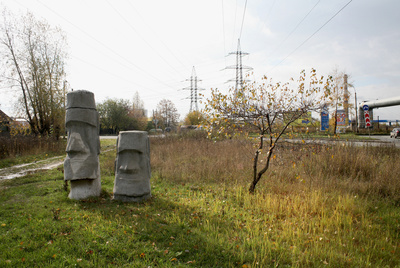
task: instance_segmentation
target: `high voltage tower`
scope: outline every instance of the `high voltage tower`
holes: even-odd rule
[[[201,88],[198,88],[197,83],[202,80],[197,80],[197,76],[195,71],[195,67],[193,66],[191,78],[184,81],[190,81],[190,87],[184,88],[182,89],[186,90],[190,90],[190,101],[191,99],[190,107],[190,111],[188,112],[197,111],[198,111],[198,106],[197,102],[200,97],[198,97],[198,91],[203,90],[205,89]],[[185,99],[189,99],[189,96],[188,98]]]
[[[249,53],[243,52],[241,51],[240,44],[240,39],[238,39],[237,51],[231,52],[227,55],[236,55],[236,65],[227,66],[225,69],[235,69],[236,71],[236,77],[237,78],[228,80],[227,82],[231,82],[234,81],[236,82],[235,89],[235,94],[236,94],[243,89],[244,83],[249,81],[251,80],[247,80],[243,79],[243,69],[251,70],[254,68],[247,66],[243,66],[242,63],[242,57],[248,55],[249,55]]]

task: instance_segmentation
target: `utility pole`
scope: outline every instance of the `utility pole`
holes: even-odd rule
[[[359,119],[358,116],[357,98],[356,90],[354,86],[353,89],[354,88],[355,104],[355,117],[356,115],[355,123],[356,133],[359,133],[358,124]]]
[[[345,122],[347,126],[349,123],[349,100],[348,83],[348,75],[346,74],[345,73],[343,78],[344,80],[344,104],[343,106],[345,110],[345,117],[346,115]]]
[[[241,51],[240,44],[240,39],[238,39],[237,51],[231,52],[227,55],[236,55],[236,65],[227,66],[225,69],[235,69],[236,71],[236,77],[237,78],[228,80],[227,82],[230,82],[235,81],[235,95],[236,95],[243,90],[244,82],[248,82],[250,80],[247,80],[243,79],[243,69],[251,70],[254,68],[247,66],[243,66],[242,63],[242,57],[248,55],[249,55],[249,53],[243,52]]]
[[[184,88],[182,89],[185,90],[190,90],[190,97],[186,98],[191,100],[190,107],[190,111],[188,112],[197,111],[198,111],[198,105],[197,101],[201,98],[199,97],[198,96],[198,91],[203,90],[205,89],[201,88],[198,88],[198,82],[202,81],[200,80],[198,80],[195,69],[194,65],[192,69],[192,74],[189,80],[188,78],[186,81],[190,81],[190,87]]]

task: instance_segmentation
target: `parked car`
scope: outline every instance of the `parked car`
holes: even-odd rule
[[[395,138],[400,137],[400,128],[395,128],[391,131],[390,136],[391,139],[392,137]]]

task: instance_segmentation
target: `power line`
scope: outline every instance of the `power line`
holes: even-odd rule
[[[274,7],[277,0],[273,0],[275,1],[273,2],[269,11],[267,15],[268,20],[270,17],[270,15]]]
[[[325,26],[335,17],[345,8],[353,1],[351,0],[347,3],[338,11],[327,21],[311,35],[306,39],[290,53],[283,59],[277,64],[271,68],[268,72],[272,71],[274,69],[278,66],[294,53],[309,40]]]
[[[97,39],[76,25],[64,17],[60,14],[41,2],[41,0],[37,0],[39,3],[52,12],[77,29],[92,39],[111,52],[115,55],[122,59],[137,69],[141,71],[155,80],[164,85],[170,88],[174,88],[159,79],[153,75],[135,64],[112,49],[108,46],[101,42]]]
[[[232,46],[233,46],[235,38],[236,22],[237,11],[238,5],[238,0],[236,0],[235,14],[234,17],[234,25],[232,37]]]
[[[303,18],[292,30],[281,42],[269,55],[269,56],[271,55],[278,50],[281,45],[291,36],[304,21],[308,16],[315,8],[320,2],[322,0],[318,0],[317,2],[309,11]]]
[[[239,39],[241,39],[241,36],[244,22],[246,9],[247,5],[247,0],[246,0],[244,8],[242,21],[241,26],[240,34],[239,35]]]
[[[122,76],[120,76],[100,67],[85,60],[75,56],[71,56],[74,58],[97,69],[105,73],[107,73],[121,80],[123,80],[131,84],[133,84],[140,87],[146,89],[151,90],[153,90],[147,87],[132,81],[133,80],[129,80]]]
[[[141,14],[141,13],[137,11],[137,10],[131,2],[130,0],[126,0],[126,1],[137,14],[142,20],[146,25],[153,33],[164,46],[178,62],[186,69],[188,69],[188,68],[185,63],[182,62],[175,54],[165,43],[162,38],[159,37],[152,27],[149,26],[149,24],[147,24],[145,20]]]
[[[223,34],[224,50],[224,56],[226,53],[226,44],[225,29],[225,22],[224,9],[224,5],[223,0],[221,0],[222,6],[222,26]],[[226,61],[225,64],[226,66]]]
[[[110,6],[117,14],[120,18],[124,20],[127,25],[146,43],[166,64],[180,75],[179,71],[176,70],[174,66],[173,66],[151,45],[136,29],[118,10],[107,0],[106,1]]]

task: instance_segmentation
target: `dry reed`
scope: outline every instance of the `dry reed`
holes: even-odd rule
[[[51,153],[49,152],[60,153],[65,153],[65,142],[62,140],[56,140],[55,138],[49,137],[22,136],[0,136],[0,159],[19,156],[40,154],[44,152]]]
[[[347,193],[389,198],[398,204],[400,201],[400,181],[395,174],[400,174],[400,165],[398,165],[400,158],[399,150],[393,147],[359,147],[351,145],[342,145],[338,143],[334,145],[281,143],[277,149],[269,170],[264,176],[257,187],[259,191],[268,191],[274,193],[286,193],[317,189],[334,190]],[[251,182],[252,174],[252,157],[255,149],[250,142],[235,139],[216,142],[202,138],[165,137],[151,140],[151,158],[153,175],[178,183],[190,183],[194,184],[209,183],[224,184],[224,188],[239,184],[246,186]]]

